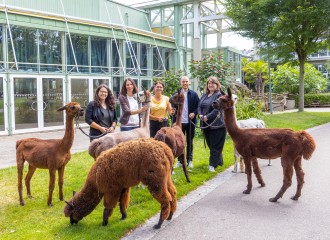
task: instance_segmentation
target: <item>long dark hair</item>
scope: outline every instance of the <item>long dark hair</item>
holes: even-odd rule
[[[105,88],[107,90],[108,94],[108,95],[105,100],[106,105],[112,110],[116,109],[115,108],[115,97],[107,85],[103,84],[102,84],[97,87],[97,88],[94,95],[94,101],[95,105],[99,107],[101,106],[100,99],[98,95],[99,92],[101,88]]]
[[[138,89],[136,85],[134,80],[131,78],[127,78],[123,83],[120,93],[120,94],[125,96],[127,95],[127,91],[126,86],[127,81],[130,81],[132,83],[133,87],[133,94],[137,93],[138,91]]]

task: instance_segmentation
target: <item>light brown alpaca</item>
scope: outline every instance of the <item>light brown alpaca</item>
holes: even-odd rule
[[[130,187],[137,185],[140,182],[147,186],[150,193],[161,205],[161,211],[159,221],[153,228],[160,228],[164,220],[170,220],[176,209],[177,202],[176,197],[176,190],[171,178],[171,173],[173,168],[174,158],[170,148],[164,143],[148,138],[150,139],[140,139],[124,142],[102,153],[96,160],[91,168],[83,188],[68,202],[64,209],[65,216],[70,218],[70,223],[75,224],[94,210],[103,197],[104,199],[103,226],[108,225],[108,220],[117,204],[119,202],[122,219],[127,218],[126,210],[129,204],[130,192]]]
[[[20,205],[24,206],[24,202],[22,194],[22,182],[24,163],[26,160],[29,164],[29,169],[25,179],[25,183],[27,190],[27,194],[29,198],[32,198],[30,184],[31,179],[34,173],[37,168],[48,169],[50,178],[49,185],[49,192],[47,204],[52,207],[52,195],[55,185],[56,176],[56,171],[58,171],[59,198],[62,202],[63,198],[63,189],[62,191],[65,165],[69,162],[71,155],[70,150],[72,146],[74,138],[74,117],[83,116],[84,110],[80,107],[79,103],[71,102],[66,105],[56,110],[59,111],[66,110],[66,127],[64,137],[61,139],[48,139],[28,138],[16,141],[16,155],[18,178],[18,188]]]
[[[148,109],[144,114],[142,121],[141,127],[139,128],[134,129],[130,131],[122,132],[117,132],[109,134],[97,139],[94,139],[90,144],[88,151],[91,156],[95,159],[104,151],[109,149],[117,145],[122,142],[124,142],[135,139],[142,138],[149,138],[150,136],[149,122],[150,108],[150,100],[151,96],[150,91],[144,90],[144,102],[148,107]]]
[[[184,93],[178,90],[178,92],[173,95],[170,99],[171,104],[178,105],[177,115],[177,119],[175,123],[172,127],[164,127],[159,130],[154,137],[154,139],[165,142],[171,149],[173,153],[174,157],[181,157],[183,160],[183,164],[182,162],[183,169],[187,182],[191,182],[190,181],[187,169],[186,153],[185,150],[186,146],[186,142],[185,137],[182,131],[182,117],[184,101]]]
[[[316,145],[314,139],[306,131],[300,131],[296,132],[290,129],[240,129],[237,125],[233,107],[234,103],[230,89],[228,87],[228,95],[223,95],[213,105],[215,108],[224,110],[224,119],[227,130],[234,142],[236,148],[240,155],[244,158],[244,162],[246,166],[245,172],[247,175],[248,184],[247,189],[242,193],[249,194],[252,188],[252,167],[258,181],[261,186],[266,186],[261,175],[261,171],[258,165],[257,158],[266,159],[270,159],[281,158],[281,162],[283,169],[283,184],[280,190],[275,197],[269,199],[270,202],[275,202],[282,197],[288,187],[290,187],[292,183],[293,169],[295,169],[297,180],[297,187],[296,194],[290,199],[297,200],[301,196],[301,192],[304,182],[304,172],[302,168],[302,157],[305,159],[310,159],[315,149]]]

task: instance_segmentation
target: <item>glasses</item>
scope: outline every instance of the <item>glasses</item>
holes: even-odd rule
[[[99,93],[109,94],[108,93],[107,91],[99,91]]]

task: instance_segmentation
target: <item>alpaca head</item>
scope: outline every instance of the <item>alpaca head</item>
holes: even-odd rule
[[[226,93],[222,92],[223,95],[219,97],[216,101],[213,102],[213,106],[215,109],[222,110],[226,110],[232,108],[234,108],[233,107],[235,103],[234,99],[232,98],[232,94],[230,88],[227,89],[228,94],[224,94]]]
[[[142,85],[143,91],[138,92],[137,94],[138,99],[140,102],[145,104],[150,102],[151,100],[150,101],[151,97],[151,92],[153,89],[153,88],[152,86],[150,90],[145,89]]]
[[[82,109],[79,103],[75,102],[71,102],[62,107],[57,109],[57,111],[61,111],[65,110],[67,115],[72,117],[76,117],[83,116],[84,114],[84,109]]]
[[[170,101],[171,104],[175,106],[180,105],[182,105],[184,102],[184,94],[182,90],[178,89],[177,92],[175,92],[172,96],[169,101]]]

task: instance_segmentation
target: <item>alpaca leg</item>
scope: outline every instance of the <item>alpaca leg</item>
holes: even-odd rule
[[[187,163],[185,150],[181,156],[180,156],[183,160],[183,161],[182,165],[183,169],[187,182],[191,182],[188,174]]]
[[[234,170],[231,172],[236,173],[237,173],[237,168],[239,155],[234,145],[234,159],[235,161],[234,166]]]
[[[271,158],[270,160],[269,158],[268,166],[272,166]]]
[[[159,182],[153,182],[150,184],[148,184],[148,187],[149,191],[154,198],[161,204],[161,210],[160,217],[158,223],[153,227],[158,230],[161,226],[164,220],[167,219],[170,215],[171,208],[170,203],[172,202],[172,198],[170,193],[168,192],[166,184],[162,183],[158,181]]]
[[[168,218],[167,219],[167,220],[171,220],[173,215],[176,210],[177,205],[176,192],[177,194],[176,189],[172,181],[171,176],[172,175],[169,175],[167,183],[167,187],[168,191],[170,194],[172,198],[172,201],[170,203],[170,214]]]
[[[247,185],[247,189],[242,192],[245,194],[250,194],[252,187],[252,174],[251,163],[251,159],[247,158],[244,158],[245,168],[245,172],[247,175],[247,179],[248,183]]]
[[[49,191],[48,200],[47,202],[48,206],[53,206],[52,203],[52,195],[54,190],[56,177],[56,169],[50,169],[49,172],[50,179],[49,184]]]
[[[282,159],[281,162],[283,169],[283,184],[280,190],[274,198],[270,198],[269,201],[271,202],[275,202],[280,198],[281,198],[286,190],[291,186],[292,182],[293,168],[293,164],[291,164],[291,160],[289,159]]]
[[[65,166],[63,166],[59,168],[58,171],[58,177],[59,193],[59,197],[60,201],[63,201],[64,197],[63,192],[64,176],[64,172]]]
[[[104,194],[104,206],[103,219],[102,226],[107,226],[108,224],[108,220],[111,215],[112,215],[113,209],[114,209],[116,205],[119,200],[121,193],[120,191],[116,192],[111,191],[113,192],[108,192]]]
[[[126,219],[127,215],[126,209],[127,209],[129,204],[130,198],[130,188],[124,188],[121,193],[120,200],[119,198],[120,205],[119,203],[120,207],[120,211],[122,215],[121,221],[122,220]]]
[[[245,171],[244,159],[240,156],[239,160],[240,159],[239,163],[240,161],[240,170],[243,174]]]
[[[29,166],[28,172],[25,179],[26,190],[27,188],[27,194],[29,198],[32,198],[30,184],[32,177],[36,170],[36,168],[30,165]]]
[[[253,171],[256,176],[258,182],[261,186],[262,187],[266,186],[265,185],[265,184],[262,177],[260,167],[259,169],[257,158],[254,158],[252,161],[253,167]]]
[[[293,200],[299,200],[297,199],[301,196],[301,192],[304,182],[304,172],[302,168],[302,163],[301,165],[302,158],[300,157],[295,161],[294,166],[296,174],[297,182],[297,189],[296,194],[292,197],[290,198]]]
[[[17,165],[18,181],[18,189],[20,205],[23,206],[25,205],[23,198],[22,187],[23,189],[22,184],[23,173],[24,165],[24,160],[18,156],[17,157]]]

